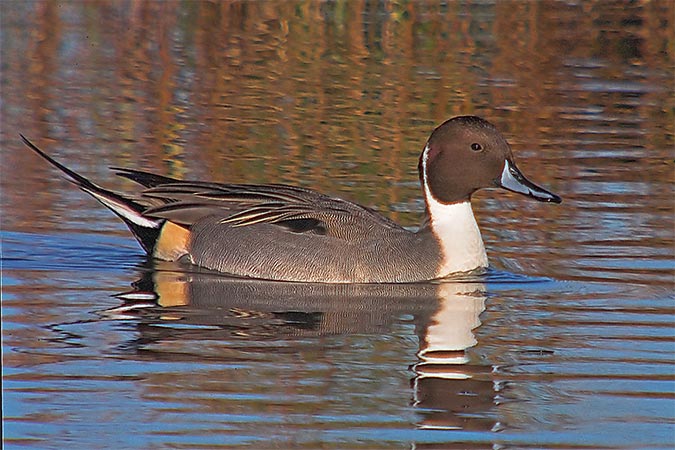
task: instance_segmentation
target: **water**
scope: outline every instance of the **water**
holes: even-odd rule
[[[675,5],[671,0],[645,3],[563,2],[361,3],[4,2],[0,4],[2,188],[3,437],[6,448],[503,448],[671,448],[675,443],[674,285],[675,245],[673,214],[675,91]],[[418,224],[423,207],[416,172],[417,158],[431,129],[450,116],[480,114],[499,126],[511,143],[522,170],[533,180],[564,197],[563,205],[536,204],[514,194],[493,191],[476,194],[473,204],[493,267],[487,275],[454,282],[397,286],[329,286],[255,282],[226,278],[147,261],[122,224],[23,148],[16,135],[20,132],[77,170],[110,188],[125,190],[131,185],[110,175],[108,165],[142,168],[177,177],[236,182],[282,182],[315,188],[371,206],[408,227]]]

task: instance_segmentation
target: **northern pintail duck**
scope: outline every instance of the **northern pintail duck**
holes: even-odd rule
[[[162,260],[181,261],[216,271],[241,276],[274,280],[310,282],[349,283],[415,282],[442,278],[452,274],[488,267],[488,261],[481,235],[473,214],[470,201],[472,194],[481,188],[500,187],[545,202],[561,203],[560,197],[528,181],[516,166],[509,144],[492,124],[476,116],[459,116],[446,121],[433,131],[421,154],[418,167],[426,208],[425,217],[417,232],[408,230],[369,208],[307,189],[279,184],[223,184],[199,181],[185,181],[131,169],[114,169],[118,175],[132,180],[145,188],[133,194],[119,194],[101,187],[56,161],[21,135],[26,145],[61,171],[82,190],[91,195],[123,220],[148,255]]]

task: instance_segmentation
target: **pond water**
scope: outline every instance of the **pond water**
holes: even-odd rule
[[[675,2],[644,2],[332,2],[4,2],[0,3],[1,79],[3,441],[6,448],[576,448],[671,448],[675,443],[675,225],[674,220]],[[19,132],[83,174],[109,188],[123,190],[132,186],[108,171],[109,165],[145,169],[175,177],[230,182],[279,182],[309,187],[367,205],[411,228],[418,224],[424,211],[415,167],[430,130],[446,119],[459,114],[479,114],[494,123],[507,137],[525,175],[563,197],[562,205],[541,204],[504,191],[483,191],[474,197],[474,208],[492,265],[487,275],[432,284],[337,286],[274,283],[221,277],[147,260],[122,223],[21,146]]]

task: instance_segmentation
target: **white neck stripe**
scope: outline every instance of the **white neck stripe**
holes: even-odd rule
[[[430,149],[428,142],[423,150],[422,159],[422,182],[424,192],[425,202],[428,206],[428,200],[431,196],[430,190],[428,185],[427,174],[427,169],[428,153]]]
[[[477,268],[489,266],[480,231],[474,217],[471,205],[469,200],[451,204],[444,204],[435,199],[431,193],[427,178],[427,167],[429,147],[428,142],[422,154],[422,181],[426,206],[429,216],[429,221],[432,232],[440,244],[442,258],[436,274],[440,278],[453,273],[469,271]]]

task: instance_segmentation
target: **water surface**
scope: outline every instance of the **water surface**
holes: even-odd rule
[[[3,440],[6,448],[504,448],[671,448],[675,441],[674,214],[675,32],[673,2],[480,2],[449,3],[305,2],[5,2],[0,4],[2,195]],[[129,166],[177,177],[232,182],[282,182],[314,188],[371,206],[406,226],[416,227],[424,211],[416,171],[418,155],[433,127],[459,113],[482,115],[504,132],[524,174],[565,198],[562,205],[540,204],[508,192],[482,191],[473,200],[492,266],[487,275],[448,282],[391,286],[323,286],[239,280],[148,261],[121,223],[22,147],[19,131],[80,172],[111,189],[130,189],[130,183],[112,176],[108,166]]]

